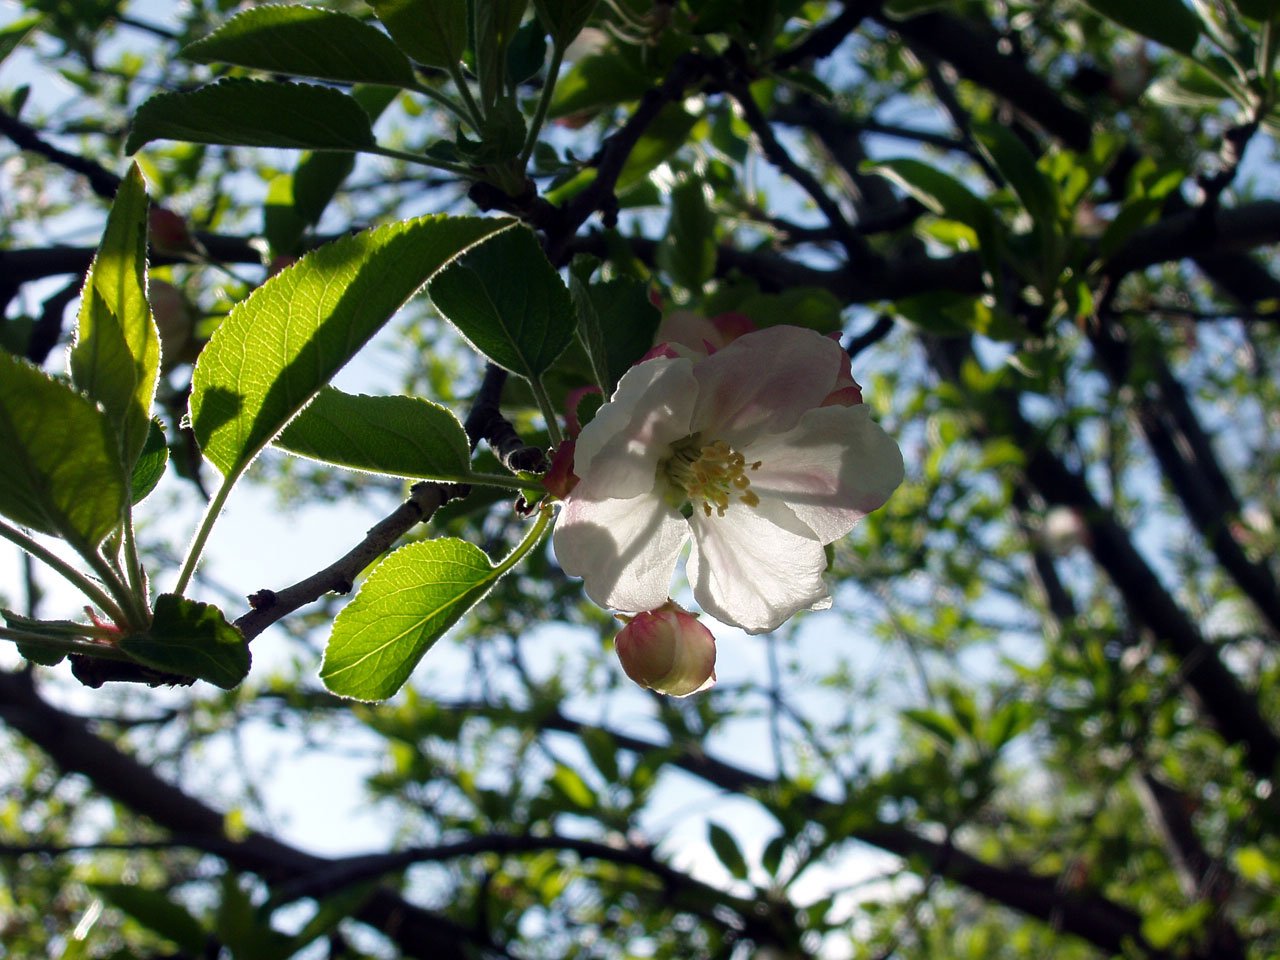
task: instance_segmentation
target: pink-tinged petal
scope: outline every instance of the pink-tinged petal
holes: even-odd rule
[[[692,428],[716,440],[725,440],[737,448],[763,433],[781,433],[792,429],[806,411],[819,406],[836,385],[842,365],[848,361],[839,344],[811,330],[786,325],[767,328],[739,338],[694,367],[698,385],[698,401],[692,416]]]
[[[696,510],[690,522],[693,532],[693,548],[686,571],[699,605],[716,619],[754,634],[772,631],[797,612],[807,609],[825,609],[831,602],[823,577],[826,566],[825,549],[782,503],[764,501],[754,508],[735,502],[729,506],[724,517],[708,517]]]
[[[852,406],[826,406],[807,412],[794,429],[783,434],[761,437],[742,451],[748,462],[760,461],[760,469],[748,471],[752,490],[763,502],[783,501],[824,545],[844,536],[866,514],[881,506],[904,479],[903,459],[897,443],[871,419],[866,404]]]
[[[569,496],[556,522],[552,543],[557,559],[567,574],[583,577],[588,596],[600,606],[628,612],[651,610],[664,604],[669,596],[672,576],[681,550],[688,537],[688,525],[678,511],[671,508],[660,497],[645,495],[628,499],[587,499],[580,495],[586,483],[581,484]]]
[[[840,368],[836,383],[833,389],[823,401],[821,406],[853,406],[863,402],[861,387],[857,384],[852,375],[851,368],[851,362],[846,352],[845,359]]]
[[[582,431],[576,442],[574,473],[583,480],[581,489],[588,498],[627,499],[654,490],[658,462],[669,455],[671,443],[690,434],[689,423],[697,388],[692,372],[693,364],[689,359],[656,358],[632,367],[622,378],[613,396]]]
[[[719,334],[721,341],[717,346],[722,347],[747,334],[755,332],[759,329],[753,320],[745,314],[737,312],[725,312],[712,317],[710,322]]]
[[[709,354],[716,348],[723,345],[723,338],[712,321],[700,314],[689,310],[677,310],[666,314],[661,321],[654,338],[655,344],[680,344],[701,356]]]

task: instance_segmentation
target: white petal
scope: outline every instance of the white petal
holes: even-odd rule
[[[634,366],[622,378],[612,398],[583,430],[576,443],[574,471],[592,497],[623,499],[647,493],[654,488],[658,461],[668,455],[672,443],[690,434],[689,424],[697,389],[692,373],[693,362],[689,359],[658,357]]]
[[[825,549],[782,503],[765,501],[754,508],[735,502],[730,504],[724,517],[695,512],[690,521],[695,541],[686,572],[699,605],[717,619],[755,634],[773,630],[801,609],[825,609],[831,602],[823,577],[826,566]]]
[[[761,433],[781,433],[793,428],[805,411],[820,406],[835,385],[846,356],[838,343],[813,331],[791,326],[777,326],[744,335],[693,368],[698,384],[698,402],[692,414],[692,426],[711,440],[724,440],[737,448]]]
[[[793,430],[783,434],[761,437],[742,451],[748,462],[761,461],[760,469],[748,472],[752,491],[763,499],[781,499],[824,545],[844,536],[867,513],[880,507],[900,484],[904,475],[902,455],[895,441],[872,420],[865,403],[850,407],[830,406],[808,411]]]
[[[663,605],[669,597],[672,576],[682,548],[688,537],[688,526],[683,517],[659,498],[647,494],[629,499],[588,500],[579,496],[580,485],[570,496],[556,521],[553,539],[554,550],[561,567],[570,575],[583,577],[586,592],[598,605],[626,612],[647,611]]]

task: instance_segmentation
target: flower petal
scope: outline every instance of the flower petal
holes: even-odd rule
[[[764,500],[782,500],[824,545],[846,535],[861,517],[881,506],[904,479],[903,458],[896,442],[871,419],[866,404],[851,406],[828,406],[808,411],[794,429],[782,434],[761,437],[742,451],[748,462],[761,461],[761,468],[749,472],[751,490]]]
[[[588,497],[626,499],[650,492],[654,488],[658,461],[669,455],[671,443],[688,435],[690,418],[698,387],[692,375],[693,362],[689,359],[658,357],[633,366],[622,378],[613,396],[582,431],[576,443],[574,472],[582,481],[582,489]]]
[[[804,524],[800,523],[782,502],[764,500],[755,508],[733,501],[724,516],[707,516],[696,510],[690,521],[695,541],[686,571],[697,601],[704,610],[722,622],[740,627],[753,635],[773,630],[801,609],[825,609],[831,602],[823,577],[826,566],[825,550]]]
[[[715,440],[724,440],[736,447],[761,433],[779,433],[792,429],[805,411],[819,406],[836,385],[842,363],[848,363],[840,344],[811,330],[786,325],[767,328],[737,339],[693,368],[698,384],[698,401],[692,415],[692,427]]]
[[[579,495],[585,484],[581,484],[570,495],[556,522],[553,539],[555,555],[567,574],[584,577],[584,588],[592,600],[601,606],[628,612],[647,611],[663,605],[669,597],[671,580],[681,550],[688,537],[688,527],[682,516],[659,497],[646,494],[628,499],[585,499]]]

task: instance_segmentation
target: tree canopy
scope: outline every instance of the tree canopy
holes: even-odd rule
[[[1280,379],[1278,1],[721,0],[323,0],[318,4],[21,0],[0,29],[0,570],[0,956],[79,958],[1142,958],[1268,958],[1280,953],[1280,582]]]

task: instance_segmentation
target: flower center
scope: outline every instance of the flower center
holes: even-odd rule
[[[699,435],[695,434],[673,445],[671,457],[659,464],[664,472],[682,506],[686,499],[693,504],[700,503],[706,516],[711,516],[714,509],[717,516],[724,516],[732,498],[753,508],[760,503],[758,495],[750,489],[749,471],[760,469],[761,460],[748,464],[742,454],[734,450],[723,440],[704,445]]]

